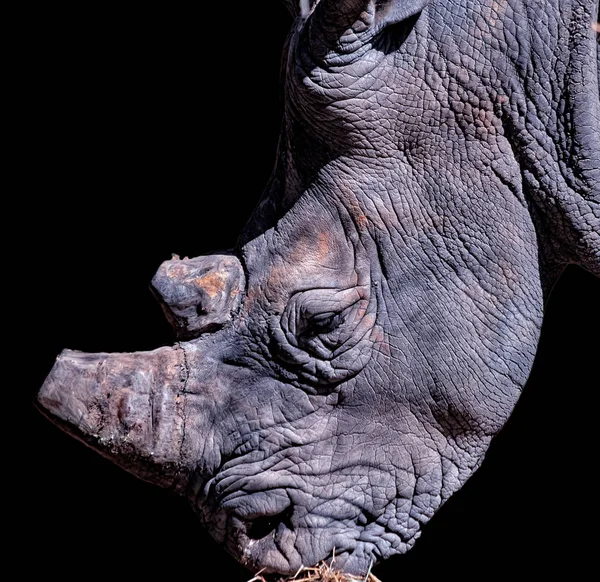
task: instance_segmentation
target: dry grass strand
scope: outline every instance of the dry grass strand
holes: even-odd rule
[[[317,566],[300,568],[294,576],[285,578],[280,578],[275,581],[270,581],[263,577],[260,572],[246,582],[383,582],[370,572],[365,576],[359,577],[341,572],[325,562],[323,562]]]

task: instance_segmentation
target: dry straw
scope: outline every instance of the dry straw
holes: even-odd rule
[[[310,567],[301,567],[293,577],[273,579],[268,580],[259,572],[251,579],[247,582],[382,582],[369,571],[366,576],[359,577],[341,572],[333,567],[333,560],[331,566],[323,562],[319,566]]]

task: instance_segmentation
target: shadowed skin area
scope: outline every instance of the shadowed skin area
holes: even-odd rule
[[[39,395],[40,406],[55,422],[132,473],[186,496],[211,534],[250,570],[290,574],[335,555],[336,566],[363,576],[373,564],[411,548],[428,520],[480,465],[491,440],[510,416],[532,367],[542,322],[544,300],[564,266],[572,262],[600,276],[600,111],[595,23],[599,2],[544,2],[512,2],[323,0],[288,4],[296,16],[283,57],[285,113],[275,170],[234,254],[169,261],[160,268],[152,284],[181,340],[176,346],[132,354],[88,354],[66,351],[59,357]]]

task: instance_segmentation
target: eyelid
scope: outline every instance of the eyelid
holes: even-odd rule
[[[290,374],[294,374],[305,383],[305,388],[311,385],[330,386],[356,374],[363,368],[370,352],[362,347],[368,339],[376,321],[376,296],[371,295],[369,286],[358,286],[344,289],[334,288],[314,288],[293,293],[281,315],[273,314],[269,324],[273,349],[278,361]],[[311,323],[316,329],[310,330]]]
[[[368,299],[368,294],[364,288],[360,287],[353,287],[341,290],[337,289],[314,289],[307,291],[303,291],[293,296],[291,302],[293,301],[301,308],[302,312],[308,318],[322,314],[333,313],[331,314],[340,313],[360,301]],[[335,309],[328,309],[329,306],[335,306]]]
[[[337,325],[342,325],[345,319],[342,315],[362,301],[365,308],[368,301],[368,290],[359,286],[342,289],[312,289],[299,292],[292,296],[282,316],[281,322],[286,336],[290,344],[298,346],[298,340],[318,336],[319,334],[308,334],[304,332],[310,328],[311,324],[330,317],[341,317]],[[335,328],[331,329],[320,333],[331,333]],[[330,308],[335,305],[335,309]]]
[[[337,318],[341,319],[343,314],[344,313],[332,312],[325,312],[327,313],[317,314],[307,319],[305,324],[297,333],[298,336],[311,335],[316,335],[307,333],[312,328],[316,326],[322,326],[322,329],[317,329],[319,335],[320,334],[327,333],[334,330],[343,321],[335,321]],[[329,322],[333,325],[328,326]]]

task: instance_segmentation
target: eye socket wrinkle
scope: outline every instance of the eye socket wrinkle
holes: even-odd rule
[[[331,314],[322,314],[309,318],[308,320],[298,334],[298,337],[306,338],[307,337],[314,337],[318,335],[329,333],[335,330],[338,326],[342,324],[344,320],[343,314],[337,313]]]

